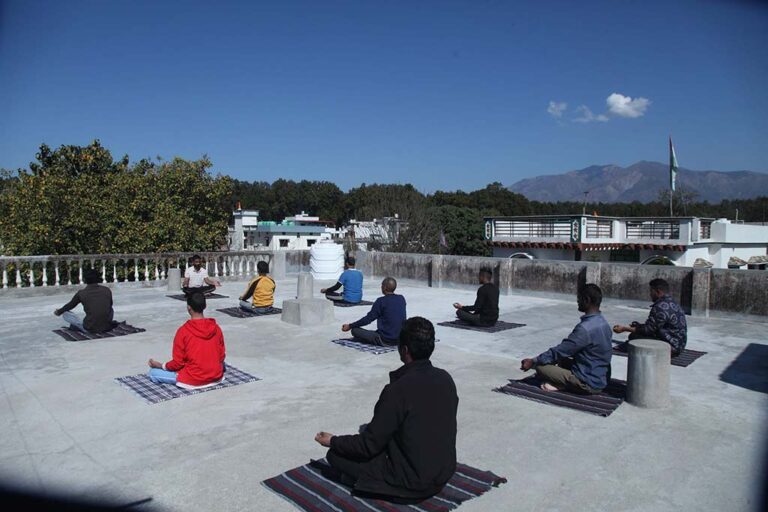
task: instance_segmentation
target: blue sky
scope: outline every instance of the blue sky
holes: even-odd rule
[[[366,183],[412,183],[423,191],[479,188],[494,180],[509,185],[522,178],[609,163],[627,165],[640,160],[667,160],[667,135],[673,135],[680,166],[695,169],[768,171],[768,7],[767,2],[725,1],[485,1],[445,2],[401,1],[152,2],[0,0],[0,168],[26,167],[40,145],[85,144],[96,137],[118,157],[126,153],[132,158],[210,155],[215,170],[243,180],[313,179],[334,181],[344,189]]]

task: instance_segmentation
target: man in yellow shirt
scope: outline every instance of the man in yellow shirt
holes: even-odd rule
[[[240,308],[250,312],[261,313],[267,313],[271,312],[274,301],[274,293],[276,285],[273,279],[267,275],[269,270],[267,262],[260,260],[257,264],[257,269],[258,275],[250,282],[246,291],[239,299]],[[251,302],[247,302],[250,298]]]

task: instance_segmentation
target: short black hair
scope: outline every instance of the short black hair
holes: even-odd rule
[[[657,278],[650,281],[649,285],[651,289],[663,292],[664,294],[669,293],[670,289],[669,283],[665,279]]]
[[[599,286],[595,284],[590,283],[583,286],[578,292],[578,297],[582,303],[586,303],[599,308],[601,304],[602,300],[602,292]]]
[[[428,320],[422,317],[411,317],[403,322],[399,337],[399,345],[407,347],[409,352],[414,360],[420,360],[429,359],[434,349],[435,343],[435,332],[433,324]]]
[[[355,257],[351,256],[350,256],[346,258],[346,264],[349,266],[354,267],[356,263],[356,261]]]
[[[390,292],[394,292],[396,290],[397,286],[397,281],[392,277],[386,277],[382,282],[382,287],[386,290]]]
[[[488,267],[482,267],[479,272],[482,275],[484,275],[489,278],[489,279],[493,277],[493,271]]]
[[[206,301],[205,296],[201,293],[193,293],[187,297],[187,305],[194,311],[198,313],[202,313],[206,307]]]
[[[87,284],[98,284],[101,280],[100,275],[96,269],[89,269],[84,272],[83,277],[83,281]]]
[[[259,261],[257,264],[257,272],[261,274],[267,274],[269,271],[269,266],[267,262],[265,261]]]
[[[194,255],[190,258],[190,261],[192,261],[196,259],[202,259],[200,255],[196,254]]]

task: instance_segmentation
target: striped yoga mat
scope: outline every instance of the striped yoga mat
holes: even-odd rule
[[[455,474],[438,495],[415,505],[400,505],[378,499],[358,497],[352,494],[351,488],[339,482],[335,471],[322,459],[296,468],[262,482],[263,485],[305,512],[321,512],[340,511],[351,512],[364,511],[368,512],[375,511],[397,512],[404,511],[428,511],[441,512],[453,510],[466,501],[478,497],[508,480],[488,471],[484,471],[459,463]]]
[[[513,323],[502,321],[498,321],[492,326],[477,326],[458,320],[451,321],[439,322],[438,325],[476,331],[493,333],[525,326],[526,324]]]
[[[173,384],[158,384],[151,381],[147,374],[141,374],[117,378],[114,380],[119,384],[135,393],[144,400],[149,403],[153,404],[173,399],[239,385],[246,383],[262,380],[227,363],[223,382],[213,386],[205,388],[192,390],[181,388]]]
[[[228,298],[228,296],[221,295],[217,293],[211,293],[205,295],[205,299],[215,299]],[[175,294],[173,295],[167,295],[167,297],[178,300],[186,302],[187,296],[183,294]]]
[[[671,365],[682,367],[686,367],[688,366],[707,353],[706,352],[684,349],[680,354],[671,358]],[[628,357],[628,351],[627,342],[620,342],[619,344],[614,346],[612,353],[613,355],[621,357]]]
[[[135,333],[145,332],[146,330],[142,328],[137,328],[125,323],[119,323],[109,331],[98,333],[84,333],[78,330],[67,328],[58,329],[53,331],[55,333],[68,341],[82,341],[123,336]]]
[[[336,344],[345,347],[368,353],[376,354],[377,355],[397,351],[397,345],[389,346],[382,346],[361,342],[354,338],[345,338],[341,339],[330,340]]]
[[[232,307],[228,308],[217,309],[217,311],[221,312],[233,317],[240,318],[246,318],[266,316],[278,314],[282,314],[282,308],[272,308],[269,312],[263,313],[258,313],[253,311],[249,311],[239,307]]]
[[[626,381],[612,379],[608,386],[598,395],[584,395],[561,391],[546,392],[540,388],[541,382],[534,376],[520,380],[510,380],[507,385],[494,389],[494,391],[523,398],[529,400],[586,412],[606,417],[616,410],[624,401],[626,390]]]

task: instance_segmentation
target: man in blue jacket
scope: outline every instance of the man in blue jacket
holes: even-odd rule
[[[403,296],[394,293],[397,286],[396,280],[390,276],[382,281],[381,288],[383,296],[377,298],[368,314],[359,320],[350,324],[342,325],[342,331],[346,332],[350,331],[354,338],[375,345],[397,345],[402,324],[406,318],[406,302]],[[378,322],[376,331],[361,328],[375,320]]]
[[[535,368],[538,377],[543,381],[541,388],[546,391],[565,390],[583,394],[598,394],[608,385],[612,350],[611,329],[599,310],[602,299],[602,292],[597,285],[587,284],[578,292],[578,310],[585,313],[570,335],[559,344],[536,357],[523,359],[520,370],[527,371]]]
[[[331,287],[321,289],[321,293],[325,294],[328,299],[334,301],[339,301],[357,305],[362,300],[363,292],[363,273],[355,268],[356,262],[355,258],[351,256],[346,258],[343,272],[340,276],[337,283]],[[343,293],[336,291],[343,287]]]

